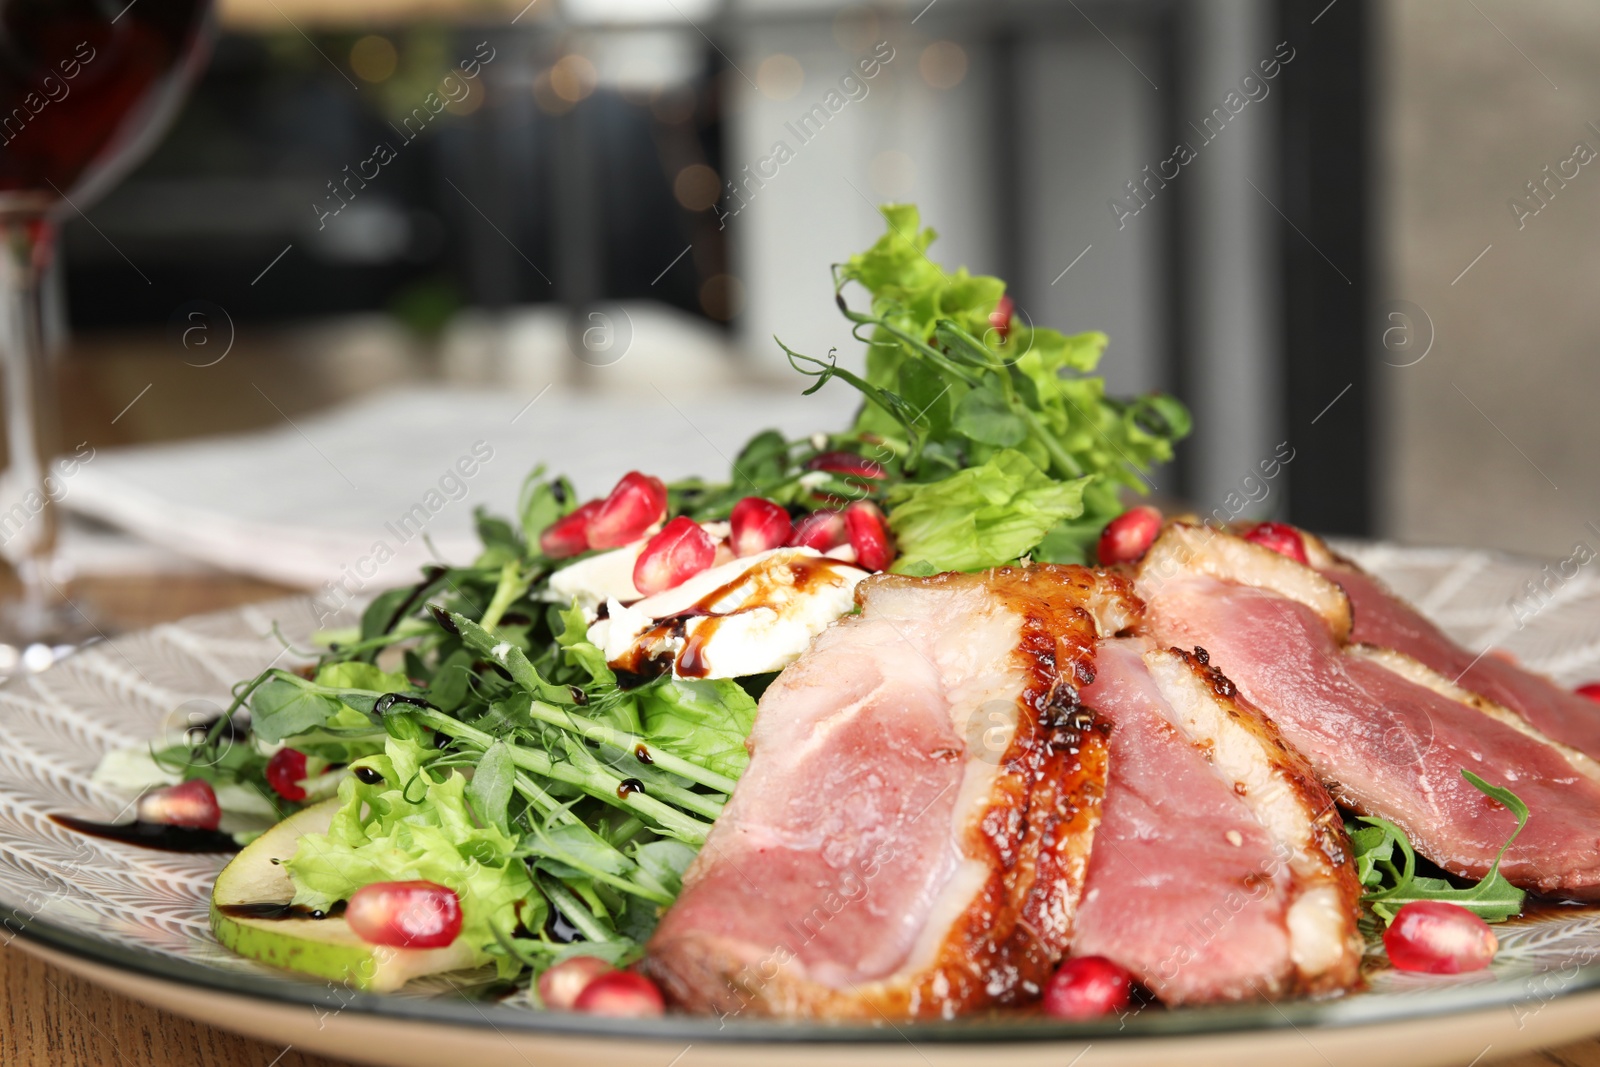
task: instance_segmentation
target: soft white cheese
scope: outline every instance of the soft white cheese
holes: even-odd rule
[[[599,605],[613,599],[625,602],[637,600],[642,596],[633,584],[632,576],[636,561],[647,540],[642,539],[626,546],[598,554],[556,571],[551,577],[548,587],[548,599],[566,606],[576,601],[591,617]]]
[[[778,548],[711,568],[673,589],[627,606],[616,600],[608,601],[608,617],[596,622],[588,631],[589,640],[603,649],[609,663],[631,660],[636,652],[645,660],[669,652],[675,658],[687,642],[703,634],[698,653],[709,671],[703,677],[728,678],[778,671],[799,657],[817,634],[853,607],[855,587],[868,573],[841,560],[826,560],[826,574],[798,589],[790,564],[797,558],[824,559],[817,551],[804,548]],[[683,636],[653,637],[648,648],[640,643],[658,620],[675,617],[695,607],[713,614],[684,621]]]

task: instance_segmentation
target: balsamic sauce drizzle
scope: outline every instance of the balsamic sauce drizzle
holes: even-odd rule
[[[52,815],[49,819],[59,825],[82,834],[158,850],[179,853],[235,853],[241,848],[231,835],[218,831],[137,820],[126,823],[106,823],[65,815]]]

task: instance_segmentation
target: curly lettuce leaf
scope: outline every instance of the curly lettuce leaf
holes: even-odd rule
[[[1027,457],[1016,450],[1002,450],[982,466],[969,468],[935,483],[906,483],[891,490],[888,520],[901,554],[893,569],[900,573],[933,573],[946,570],[974,571],[1007,563],[1033,550],[1056,525],[1081,513],[1086,478],[1057,482]]]
[[[455,769],[439,770],[426,765],[439,755],[422,744],[390,737],[382,754],[368,757],[356,764],[382,773],[383,783],[368,786],[352,774],[341,783],[339,793],[342,804],[326,834],[307,834],[286,867],[295,884],[294,904],[325,911],[363,886],[378,882],[427,880],[454,890],[460,901],[463,923],[460,937],[473,951],[476,963],[495,962],[504,978],[514,975],[522,965],[506,952],[500,941],[520,925],[541,929],[545,906],[517,852],[518,839],[492,820],[486,826],[468,806],[468,779]]]

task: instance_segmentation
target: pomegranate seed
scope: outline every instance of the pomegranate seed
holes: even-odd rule
[[[789,515],[781,506],[767,499],[758,497],[745,497],[733,507],[730,517],[732,547],[735,554],[742,557],[785,545],[792,534],[793,526]]]
[[[598,978],[616,969],[605,960],[591,956],[576,956],[567,959],[546,970],[538,979],[537,988],[540,998],[547,1008],[558,1010],[572,1010],[579,996],[588,985]]]
[[[540,550],[546,556],[553,559],[569,558],[589,549],[587,528],[594,515],[599,511],[602,501],[595,500],[584,504],[572,512],[548,526],[540,535]]]
[[[1123,1010],[1130,1003],[1132,994],[1132,977],[1128,971],[1105,957],[1086,956],[1066,959],[1045,987],[1042,1002],[1043,1011],[1051,1017],[1070,1020],[1087,1020]]]
[[[1401,908],[1382,937],[1392,964],[1399,970],[1436,974],[1454,974],[1474,971],[1487,967],[1497,951],[1498,939],[1488,924],[1468,910],[1456,904],[1440,901],[1415,901]]]
[[[882,571],[888,567],[894,556],[891,539],[882,512],[873,503],[862,501],[850,505],[843,513],[849,542],[856,552],[857,562],[863,568],[873,571]]]
[[[664,1014],[664,998],[655,983],[643,975],[627,971],[612,971],[589,982],[577,997],[573,1005],[576,1010],[593,1014],[614,1017],[652,1017]]]
[[[220,826],[221,810],[211,783],[198,779],[191,779],[180,784],[148,791],[139,798],[136,811],[139,821],[214,831]]]
[[[989,322],[1002,342],[1007,339],[1014,310],[1014,300],[1007,294],[1003,294],[995,309],[989,316]]]
[[[808,470],[819,470],[872,480],[879,480],[885,477],[886,473],[882,465],[852,452],[844,451],[833,451],[819,454],[811,458],[805,465]]]
[[[588,547],[596,549],[613,548],[623,546],[639,539],[647,530],[664,516],[667,504],[667,493],[664,483],[659,479],[634,471],[624,475],[589,520],[587,528]]]
[[[368,943],[405,948],[442,948],[454,943],[461,930],[462,922],[459,899],[453,890],[428,880],[374,883],[362,887],[350,896],[345,915],[349,927]]]
[[[1593,701],[1600,702],[1600,682],[1586,683],[1576,688],[1575,692],[1579,695],[1587,698]]]
[[[1244,535],[1244,539],[1272,550],[1301,564],[1307,564],[1308,560],[1303,540],[1298,530],[1287,524],[1272,522],[1264,522],[1257,525]]]
[[[1158,534],[1162,523],[1162,515],[1155,507],[1140,506],[1129,509],[1109,522],[1102,531],[1097,548],[1098,562],[1103,565],[1134,562],[1142,558]]]
[[[299,783],[307,777],[307,758],[304,753],[290,748],[283,748],[273,755],[266,766],[265,775],[267,782],[278,795],[286,800],[298,802],[306,798],[306,791]]]
[[[679,516],[671,521],[649,540],[637,559],[633,572],[633,582],[638,591],[647,596],[673,588],[710,567],[716,557],[716,545],[700,525],[687,516]]]
[[[789,541],[790,546],[811,548],[821,552],[826,552],[845,543],[848,537],[847,527],[842,512],[827,510],[811,512],[795,523],[793,533]]]

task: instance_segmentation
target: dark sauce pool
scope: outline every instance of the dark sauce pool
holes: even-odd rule
[[[105,823],[63,815],[51,815],[51,821],[76,832],[104,839],[117,841],[162,851],[185,853],[237,853],[241,848],[231,835],[217,831],[140,821],[124,823]]]
[[[218,911],[227,916],[240,919],[275,920],[300,919],[321,920],[342,915],[347,905],[341,901],[336,903],[326,912],[284,902],[267,902],[219,906]]]

